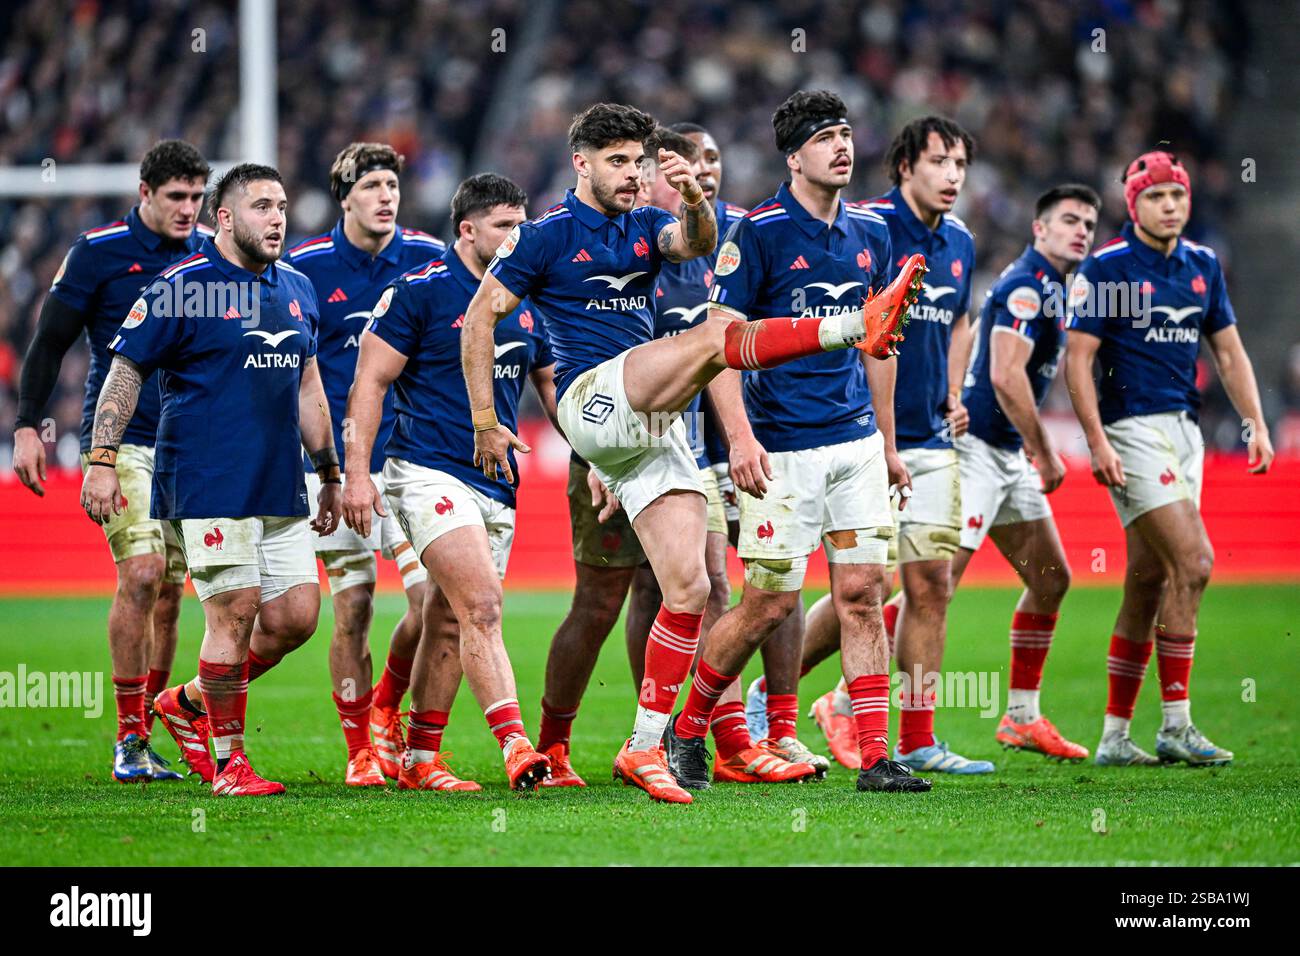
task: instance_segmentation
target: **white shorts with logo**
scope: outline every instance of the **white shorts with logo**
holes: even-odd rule
[[[406,537],[420,557],[431,543],[451,531],[464,527],[483,527],[487,534],[493,564],[499,576],[504,578],[514,535],[516,509],[475,490],[454,475],[396,458],[388,458],[383,471],[387,498]]]
[[[1111,489],[1112,501],[1124,528],[1145,513],[1177,501],[1190,500],[1199,510],[1204,456],[1204,439],[1198,425],[1187,412],[1168,412],[1122,419],[1104,427],[1106,435],[1120,457],[1124,468],[1126,484],[1122,489]]]
[[[388,513],[384,518],[372,513],[371,534],[365,539],[341,522],[334,533],[323,537],[313,535],[315,549],[325,567],[331,593],[338,593],[351,587],[372,584],[377,580],[377,564],[374,553],[378,549],[384,558],[397,561],[402,570],[403,586],[408,589],[416,583],[427,580],[427,575],[398,524],[390,502],[384,494],[385,509]],[[307,473],[305,477],[309,506],[315,512],[322,480],[314,473]],[[375,473],[370,476],[381,493],[385,492],[383,473]]]
[[[186,576],[186,566],[180,541],[169,522],[150,518],[155,451],[152,447],[124,443],[118,450],[116,469],[122,497],[126,500],[125,508],[102,526],[115,563],[142,555],[159,554],[164,556],[164,581],[171,584],[183,584]],[[82,473],[89,467],[89,453],[81,453]]]
[[[261,593],[261,603],[265,604],[297,585],[319,583],[308,517],[266,517],[183,519],[170,522],[183,542],[185,556],[196,591],[201,601],[230,590],[258,587]]]
[[[962,487],[955,448],[916,448],[902,450],[898,453],[911,478],[911,495],[903,509],[899,510],[897,497],[891,512],[899,534],[890,546],[889,564],[936,560],[950,560],[956,552],[960,528]]]
[[[1022,450],[1012,451],[995,447],[969,433],[956,440],[961,477],[962,507],[960,547],[972,551],[977,551],[992,527],[1048,519],[1053,516],[1038,473],[1032,466]]]
[[[809,555],[821,544],[830,563],[886,564],[888,543],[895,535],[889,501],[883,439],[879,432],[861,439],[812,449],[769,453],[772,476],[762,500],[740,492],[740,530],[738,552],[746,566],[745,582],[764,590],[786,592],[801,589]]]
[[[685,490],[707,495],[698,467],[689,446],[684,423],[678,415],[660,436],[651,433],[642,417],[634,412],[627,399],[622,377],[627,351],[580,374],[564,393],[557,408],[562,430],[577,454],[588,462],[618,499],[630,522],[654,500],[673,490]]]

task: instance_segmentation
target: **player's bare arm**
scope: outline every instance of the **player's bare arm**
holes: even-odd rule
[[[383,498],[371,478],[368,467],[382,415],[382,406],[387,390],[405,368],[408,358],[375,334],[363,334],[360,341],[357,364],[352,385],[349,391],[343,432],[345,461],[349,462],[343,494],[343,519],[348,527],[364,538],[371,533],[372,515],[386,516]]]
[[[663,228],[658,235],[658,246],[664,257],[672,262],[681,262],[710,254],[715,249],[717,238],[717,224],[712,204],[706,201],[703,191],[686,160],[675,152],[660,149],[659,154],[659,175],[664,176],[682,194],[683,202],[677,222]]]
[[[337,449],[333,446],[333,437],[328,405],[315,356],[305,358],[300,384],[299,397],[299,423],[302,443],[322,484],[318,499],[318,513],[310,523],[313,530],[323,537],[337,530],[341,512],[341,479]]]
[[[529,378],[537,395],[543,411],[547,418],[561,435],[563,435],[558,418],[554,364],[534,369],[529,373]]]
[[[967,311],[952,323],[948,363],[948,379],[947,418],[950,423],[953,439],[966,433],[969,423],[969,414],[961,399],[966,372],[974,342],[974,326]]]
[[[882,436],[888,480],[891,489],[896,488],[899,496],[899,511],[905,509],[912,485],[909,471],[899,455],[896,445],[895,414],[895,393],[897,374],[897,357],[881,360],[869,361],[865,353],[862,358],[868,381],[877,427]]]
[[[67,351],[82,333],[86,323],[86,315],[64,303],[56,295],[48,295],[41,309],[34,335],[24,359],[19,386],[17,424],[14,431],[13,467],[21,482],[38,496],[44,496],[43,482],[47,480],[44,444],[36,427],[41,410],[45,408],[57,383],[62,360]]]
[[[81,495],[81,505],[91,519],[101,525],[121,511],[125,503],[122,499],[116,469],[117,452],[123,435],[136,408],[143,379],[139,366],[129,359],[119,355],[114,357],[98,400],[92,434],[92,448]]]
[[[521,301],[490,273],[485,273],[479,287],[466,312],[461,337],[462,367],[468,393],[475,434],[474,464],[481,467],[488,478],[496,479],[499,470],[511,484],[514,479],[507,455],[511,447],[525,454],[531,449],[497,420],[493,387],[494,349],[494,331],[498,323],[515,309]]]
[[[1065,476],[1064,461],[1054,447],[1038,413],[1026,366],[1034,344],[1015,333],[994,328],[990,340],[991,363],[990,379],[1000,407],[1022,437],[1027,455],[1035,464],[1043,483],[1043,492],[1050,494],[1059,487]]]
[[[1242,418],[1247,437],[1248,459],[1248,471],[1253,474],[1267,473],[1275,456],[1266,422],[1263,415],[1258,387],[1251,361],[1245,350],[1236,326],[1231,325],[1209,336],[1209,346],[1219,377],[1232,404]]]
[[[1066,384],[1075,413],[1083,429],[1091,454],[1092,473],[1099,484],[1109,487],[1125,486],[1126,481],[1122,463],[1118,454],[1111,445],[1102,427],[1097,393],[1093,375],[1094,360],[1101,343],[1098,337],[1076,330],[1069,330],[1065,361]]]

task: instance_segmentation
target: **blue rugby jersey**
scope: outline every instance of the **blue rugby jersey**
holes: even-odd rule
[[[461,364],[461,333],[465,313],[480,284],[452,247],[444,259],[436,259],[397,280],[383,294],[366,329],[407,357],[407,363],[394,384],[396,420],[384,454],[451,474],[491,498],[514,508],[519,473],[512,448],[508,454],[516,484],[510,485],[501,476],[489,480],[473,462],[474,440],[471,412]],[[529,372],[554,364],[541,314],[527,299],[495,327],[494,400],[499,422],[516,432],[518,403]]]
[[[665,262],[662,268],[655,294],[656,310],[655,338],[671,337],[694,328],[706,318],[709,306],[708,293],[713,271],[709,259],[701,258],[678,263]],[[698,467],[707,467],[710,461],[705,449],[701,416],[702,396],[697,394],[683,414],[687,430],[687,438]]]
[[[773,198],[764,200],[730,230],[719,249],[710,302],[752,320],[769,317],[821,317],[847,313],[859,308],[868,288],[880,289],[887,284],[892,262],[888,229],[883,219],[870,210],[840,202],[838,215],[830,226],[808,214],[783,183]],[[756,438],[769,451],[789,451],[828,446],[869,436],[877,430],[861,352],[852,348],[802,358],[768,370],[742,372],[745,405]]]
[[[162,408],[157,434],[151,517],[162,519],[306,516],[309,510],[300,459],[299,396],[303,363],[315,355],[318,314],[314,289],[306,277],[281,259],[256,275],[223,258],[211,240],[204,240],[198,251],[163,272],[136,302],[107,348],[139,364],[146,374],[160,369]]]
[[[321,313],[317,359],[330,410],[335,442],[344,469],[342,430],[348,392],[354,377],[360,337],[381,294],[398,277],[435,258],[445,256],[446,244],[425,232],[398,226],[388,244],[374,258],[347,240],[341,218],[330,232],[304,241],[287,252],[285,259],[309,278],[315,288]],[[392,390],[386,395],[370,468],[372,474],[383,468],[383,449],[394,423]],[[304,470],[309,473],[315,470],[304,455]]]
[[[93,421],[99,394],[111,363],[108,346],[134,303],[149,284],[163,269],[197,250],[211,230],[199,225],[185,242],[176,243],[150,230],[140,218],[137,207],[133,207],[125,219],[87,230],[72,244],[54,280],[49,293],[84,316],[89,351],[89,362],[80,433],[81,451],[90,451]],[[137,408],[121,441],[153,448],[160,412],[160,397],[157,379],[150,377],[142,385]]]
[[[1032,347],[1025,366],[1036,405],[1041,406],[1055,376],[1064,347],[1065,294],[1062,277],[1052,264],[1029,244],[1019,257],[1006,267],[990,289],[982,309],[974,352],[966,378],[963,401],[970,415],[969,432],[992,446],[1016,451],[1023,446],[1023,439],[1001,408],[991,382],[991,345],[994,329],[1004,329],[1025,339]]]
[[[899,356],[895,402],[896,441],[899,449],[952,447],[952,438],[945,426],[948,386],[948,361],[952,323],[969,311],[975,263],[974,237],[957,216],[943,215],[937,228],[931,230],[913,213],[897,186],[887,194],[862,204],[882,216],[889,227],[895,267],[915,252],[925,255],[928,271],[920,297],[911,310]]]
[[[1237,322],[1215,252],[1208,247],[1180,238],[1168,258],[1139,240],[1129,222],[1117,238],[1097,248],[1081,266],[1069,293],[1067,330],[1084,332],[1102,339],[1097,355],[1100,368],[1099,405],[1102,422],[1106,425],[1127,417],[1183,410],[1196,418],[1201,400],[1196,384],[1196,365],[1202,333],[1213,334]]]
[[[545,315],[550,345],[554,352],[558,400],[578,374],[654,338],[654,292],[659,271],[665,262],[658,249],[657,234],[677,218],[650,205],[611,218],[580,201],[570,189],[563,202],[515,228],[499,249],[488,270],[514,295],[531,300]]]
[[[710,462],[726,464],[729,460],[728,450],[719,425],[713,419],[704,405],[703,426],[705,455]],[[733,226],[747,215],[749,210],[743,207],[722,201],[720,198],[715,200],[715,212],[719,238],[718,247],[720,248],[725,237]],[[711,269],[716,262],[718,248],[708,257]],[[710,285],[713,277],[710,273],[709,281]]]

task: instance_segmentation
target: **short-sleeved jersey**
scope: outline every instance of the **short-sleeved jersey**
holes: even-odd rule
[[[453,247],[443,259],[436,259],[397,280],[383,294],[366,329],[408,358],[394,385],[396,422],[385,449],[386,455],[451,474],[491,498],[513,507],[519,473],[512,449],[509,454],[515,486],[500,478],[489,480],[473,462],[474,436],[469,401],[461,364],[461,334],[465,313],[481,282],[467,268]],[[516,432],[518,401],[530,371],[554,364],[540,311],[527,300],[495,326],[494,401],[499,422]]]
[[[89,361],[80,434],[81,451],[89,452],[96,404],[112,359],[107,347],[134,303],[153,279],[168,266],[198,249],[202,240],[212,232],[199,226],[185,242],[176,243],[150,230],[140,218],[137,207],[133,207],[125,219],[85,231],[69,250],[53,282],[50,293],[83,316],[89,348]],[[143,382],[137,408],[122,439],[123,443],[153,447],[160,413],[160,399],[157,379],[151,378]]]
[[[1014,451],[1022,447],[1024,441],[1000,406],[991,379],[993,334],[1016,334],[1032,345],[1025,367],[1036,405],[1041,406],[1055,376],[1064,346],[1065,291],[1062,276],[1048,260],[1029,244],[1020,256],[1005,268],[988,292],[981,313],[974,351],[964,384],[963,403],[969,411],[969,433],[996,447]]]
[[[342,430],[348,392],[353,381],[360,339],[376,303],[386,287],[403,274],[445,254],[446,244],[427,233],[398,226],[388,244],[373,257],[347,240],[341,219],[329,233],[306,240],[287,252],[285,259],[309,278],[315,288],[321,313],[317,357],[320,374],[330,408],[335,441],[344,469]],[[386,394],[370,470],[376,472],[383,468],[383,449],[394,423],[392,390]],[[304,470],[313,471],[310,461],[304,455]]]
[[[642,207],[612,218],[580,201],[570,189],[563,202],[515,228],[500,247],[488,270],[514,295],[529,299],[544,313],[556,363],[557,397],[562,396],[577,375],[654,337],[656,279],[664,262],[656,240],[661,229],[677,220],[657,207]]]
[[[661,270],[655,294],[656,312],[655,338],[670,337],[690,330],[704,321],[709,307],[708,293],[713,271],[709,261],[705,257],[678,263],[665,262]],[[705,450],[701,414],[702,398],[698,393],[683,413],[689,444],[698,466],[702,468],[709,466],[709,459]]]
[[[888,230],[882,218],[870,210],[840,202],[836,219],[829,225],[808,214],[784,183],[773,197],[763,201],[728,232],[718,253],[710,303],[751,320],[772,317],[820,318],[858,310],[869,288],[886,286],[892,260]],[[742,373],[745,406],[756,438],[769,451],[789,451],[828,446],[867,437],[877,430],[861,352],[851,348],[798,359],[767,370]]]
[[[702,405],[704,413],[702,418],[705,455],[710,463],[727,463],[729,459],[728,450],[719,426],[708,412],[708,405]],[[725,237],[733,226],[750,211],[745,208],[719,199],[714,200],[720,248]],[[715,265],[718,251],[716,247],[714,253],[707,257],[711,268]]]
[[[1196,417],[1201,399],[1196,384],[1196,365],[1202,333],[1213,334],[1237,322],[1215,252],[1207,247],[1181,238],[1168,258],[1140,241],[1131,223],[1125,225],[1120,236],[1098,248],[1081,266],[1069,293],[1067,330],[1088,333],[1102,340],[1097,355],[1100,368],[1099,411],[1105,425],[1127,417],[1183,410]]]
[[[163,272],[134,303],[108,349],[137,363],[146,374],[161,371],[162,409],[157,435],[151,516],[160,519],[306,516],[308,508],[302,469],[299,397],[303,366],[315,355],[318,312],[315,293],[307,277],[282,261],[272,263],[258,276],[225,259],[211,240],[204,240],[198,251]]]
[[[975,263],[974,239],[966,225],[955,216],[944,214],[935,230],[925,226],[908,205],[897,186],[887,194],[863,204],[883,217],[889,228],[895,268],[916,252],[925,256],[928,272],[919,298],[910,311],[905,344],[900,348],[895,395],[895,425],[897,446],[901,449],[951,447],[952,437],[946,425],[948,385],[948,361],[952,323],[969,311]]]

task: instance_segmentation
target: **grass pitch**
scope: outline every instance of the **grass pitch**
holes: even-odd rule
[[[824,784],[714,787],[689,807],[653,806],[639,791],[612,784],[609,764],[633,717],[633,694],[620,630],[607,643],[573,732],[574,763],[591,785],[586,790],[517,795],[507,790],[498,751],[468,691],[462,688],[446,738],[453,769],[486,785],[479,795],[347,789],[341,782],[345,751],[327,684],[328,599],[316,638],[251,689],[249,749],[260,772],[290,788],[283,798],[254,800],[215,799],[197,781],[124,787],[109,778],[113,718],[104,629],[107,599],[0,600],[0,673],[83,670],[104,673],[104,714],[96,720],[70,709],[0,709],[0,860],[9,865],[306,865],[1079,864],[1279,864],[1300,862],[1300,747],[1296,697],[1300,668],[1293,629],[1300,618],[1300,590],[1293,586],[1212,586],[1204,603],[1193,685],[1195,721],[1211,738],[1237,752],[1236,765],[1226,769],[1104,769],[1091,764],[1061,765],[999,749],[992,737],[1005,700],[1007,632],[1014,590],[960,590],[953,606],[947,664],[957,670],[997,675],[998,708],[987,718],[974,706],[938,710],[939,735],[966,756],[996,760],[998,773],[985,778],[938,777],[929,795],[857,794],[852,773],[837,767]],[[1067,737],[1096,746],[1106,694],[1105,654],[1119,593],[1111,589],[1078,589],[1068,597],[1044,678],[1044,708]],[[507,592],[506,631],[527,723],[535,732],[548,639],[567,608],[568,594]],[[191,676],[203,623],[198,603],[190,596],[185,603],[175,677]],[[1151,748],[1160,715],[1153,660],[1134,723],[1134,739]],[[402,599],[384,596],[378,601],[372,650],[379,665]],[[837,679],[837,656],[809,676],[801,687],[803,706]],[[821,749],[817,727],[804,718],[802,738]],[[174,758],[176,747],[157,727],[159,751]]]

